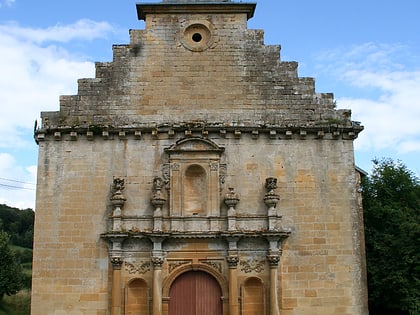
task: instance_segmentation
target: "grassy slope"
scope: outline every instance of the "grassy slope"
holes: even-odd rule
[[[4,297],[0,306],[0,315],[30,315],[30,290],[22,290],[17,294],[13,296],[4,296]]]

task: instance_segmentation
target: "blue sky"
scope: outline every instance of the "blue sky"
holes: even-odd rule
[[[315,77],[317,92],[334,92],[338,108],[351,108],[353,120],[360,121],[366,128],[355,142],[355,155],[357,165],[369,172],[372,166],[371,159],[386,157],[401,161],[416,174],[420,174],[420,22],[420,1],[410,0],[393,1],[389,0],[317,0],[259,0],[255,17],[248,22],[248,29],[265,29],[265,44],[281,45],[281,61],[299,61],[299,76]],[[136,18],[135,2],[160,2],[156,1],[107,0],[59,0],[0,0],[0,203],[21,208],[34,208],[37,154],[37,147],[33,139],[33,126],[41,111],[58,110],[60,95],[77,94],[77,78],[94,77],[94,61],[112,61],[112,44],[125,44],[129,42],[128,29],[142,29],[145,25]]]

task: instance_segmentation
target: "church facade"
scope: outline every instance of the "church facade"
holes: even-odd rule
[[[314,79],[297,77],[297,62],[280,61],[280,47],[264,45],[264,31],[247,29],[247,21],[254,16],[256,4],[230,1],[164,0],[160,3],[140,3],[136,5],[138,18],[145,21],[145,30],[130,30],[130,44],[113,46],[113,61],[96,63],[96,77],[78,80],[78,95],[60,97],[60,111],[41,113],[42,123],[35,131],[39,152],[32,292],[32,315],[331,315],[364,315],[368,313],[365,273],[363,220],[358,187],[360,178],[354,164],[353,142],[363,127],[351,120],[351,111],[336,109],[332,93],[316,93]]]

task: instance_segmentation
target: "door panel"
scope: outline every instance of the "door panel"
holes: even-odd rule
[[[170,289],[169,311],[169,315],[222,315],[222,304],[221,297],[222,295],[220,287],[216,280],[210,275],[201,271],[191,271],[181,275],[175,280]]]

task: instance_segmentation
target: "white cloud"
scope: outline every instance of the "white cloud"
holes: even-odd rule
[[[350,86],[350,95],[338,99],[339,106],[352,109],[354,120],[360,120],[365,127],[356,143],[356,149],[363,150],[380,150],[389,149],[401,154],[415,152],[420,152],[420,64],[417,64],[419,57],[410,55],[408,48],[402,45],[383,45],[369,43],[345,49],[344,48],[324,54],[321,59],[328,60],[329,65],[323,68],[337,78]],[[364,97],[352,97],[351,94],[357,90],[361,93]]]
[[[94,38],[106,36],[106,33],[111,31],[111,27],[106,23],[99,23],[83,20],[71,25],[54,27],[45,29],[35,29],[23,28],[16,24],[7,24],[0,25],[0,67],[1,71],[0,78],[0,132],[2,136],[0,140],[0,148],[27,146],[32,139],[28,136],[28,132],[32,132],[34,120],[38,118],[40,111],[59,110],[59,95],[75,94],[77,90],[77,78],[94,77],[94,64],[78,56],[69,53],[61,43],[77,39],[83,39],[90,40]]]
[[[8,6],[9,7],[13,5],[15,1],[16,0],[3,0],[1,1],[0,2],[0,8],[4,6]]]
[[[5,153],[0,153],[0,204],[5,204],[22,209],[27,208],[34,208],[35,198],[36,166],[25,167],[18,165],[16,160],[12,155]],[[19,181],[9,179],[19,178]]]
[[[114,32],[113,26],[106,22],[97,22],[87,19],[82,19],[73,24],[65,25],[57,25],[46,28],[37,28],[21,27],[14,23],[0,25],[0,33],[6,34],[20,41],[29,41],[33,43],[39,44],[52,41],[61,43],[65,43],[74,40],[91,40],[99,38],[105,38],[110,33]]]
[[[28,154],[32,147],[36,150],[33,139],[33,126],[41,111],[59,111],[59,95],[77,94],[77,78],[94,77],[94,63],[89,61],[84,57],[69,52],[66,48],[66,43],[77,41],[84,41],[106,37],[112,30],[110,25],[102,22],[98,23],[87,20],[82,20],[70,25],[61,25],[43,29],[34,29],[22,27],[15,23],[0,24],[0,135],[0,179],[0,202],[20,208],[35,207],[35,193],[34,186],[20,183],[24,182],[31,183],[35,182],[36,170],[35,161]],[[8,186],[18,186],[18,188]]]

